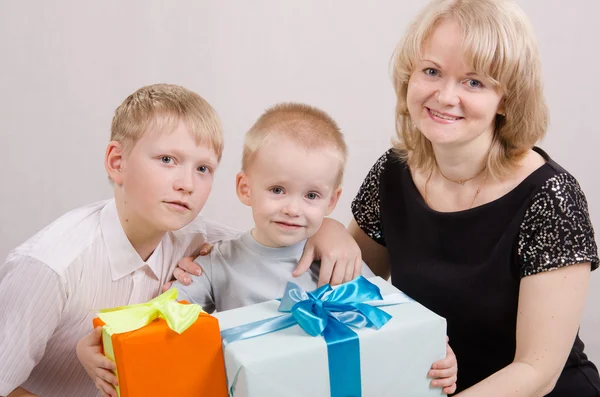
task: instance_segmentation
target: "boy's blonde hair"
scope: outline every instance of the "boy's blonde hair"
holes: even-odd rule
[[[449,19],[456,21],[462,28],[466,61],[477,73],[487,77],[503,95],[501,104],[506,114],[496,116],[494,138],[487,162],[488,171],[492,176],[503,177],[515,168],[521,158],[545,135],[548,122],[548,112],[543,92],[541,66],[537,41],[528,18],[514,2],[509,0],[433,0],[411,24],[405,37],[399,44],[392,59],[394,87],[397,95],[396,118],[397,138],[393,141],[398,154],[408,161],[409,166],[429,171],[436,165],[432,145],[414,125],[407,108],[407,95],[409,80],[422,53],[424,43],[442,20]]]
[[[184,122],[189,131],[195,139],[197,144],[206,144],[212,148],[220,161],[223,149],[223,137],[221,123],[217,114],[210,104],[197,94],[181,86],[165,84],[156,84],[143,87],[139,89],[125,99],[115,111],[111,127],[111,140],[121,143],[125,152],[130,151],[141,137],[147,133],[161,133],[174,131],[179,122]]]
[[[272,139],[279,137],[286,137],[292,139],[302,148],[309,149],[333,148],[339,155],[340,164],[338,176],[336,182],[336,188],[341,184],[347,157],[347,148],[342,134],[336,122],[325,112],[315,107],[300,103],[279,103],[270,108],[260,117],[246,134],[242,160],[242,170],[246,172],[260,149]]]

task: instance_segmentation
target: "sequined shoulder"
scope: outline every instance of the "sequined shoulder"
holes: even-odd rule
[[[592,270],[598,267],[598,252],[594,237],[594,232],[588,210],[588,205],[585,196],[576,179],[568,173],[564,172],[553,176],[545,182],[533,198],[521,224],[518,241],[518,256],[520,268],[520,276],[523,277],[577,263],[591,262]]]
[[[382,245],[386,245],[382,231],[380,213],[380,179],[385,167],[391,156],[394,156],[393,149],[390,149],[380,157],[371,169],[362,184],[357,194],[352,202],[351,209],[358,226],[373,240]]]

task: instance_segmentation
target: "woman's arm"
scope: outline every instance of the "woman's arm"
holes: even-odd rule
[[[526,277],[521,280],[517,319],[516,342],[516,353],[513,363],[456,396],[462,397],[482,396],[491,397],[531,397],[544,396],[552,391],[563,369],[577,333],[589,286],[590,272],[590,262],[572,265]]]
[[[363,260],[376,275],[388,280],[390,276],[390,267],[387,249],[386,247],[376,242],[367,235],[359,226],[354,218],[353,218],[348,226],[348,232],[354,239],[358,245],[361,251]]]

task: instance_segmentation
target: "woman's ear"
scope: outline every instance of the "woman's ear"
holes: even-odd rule
[[[506,117],[505,100],[505,99],[503,96],[498,106],[497,113],[499,115]]]

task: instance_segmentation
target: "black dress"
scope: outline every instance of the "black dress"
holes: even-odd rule
[[[447,213],[437,212],[428,207],[414,184],[408,167],[391,149],[379,159],[366,178],[352,204],[353,215],[361,229],[375,241],[387,247],[390,259],[393,284],[422,304],[447,319],[449,340],[458,360],[458,392],[471,386],[511,363],[515,355],[517,309],[520,278],[576,263],[591,262],[593,270],[598,267],[598,255],[585,197],[576,180],[539,148],[534,149],[548,161],[510,192],[497,200],[469,210]],[[578,335],[563,372],[551,396],[574,397],[600,396],[600,379],[596,368],[583,353],[584,346]]]

